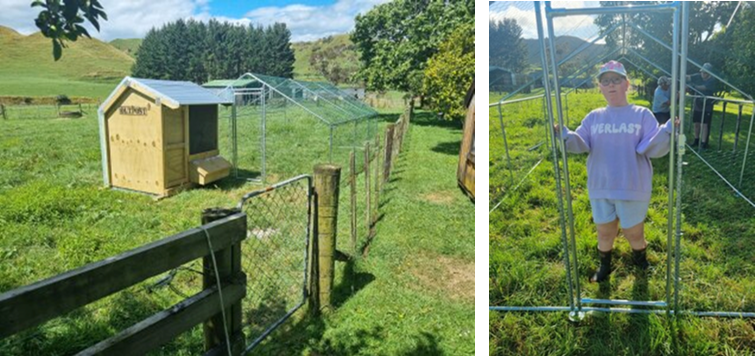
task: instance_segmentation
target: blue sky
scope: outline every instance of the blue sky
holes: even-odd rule
[[[108,21],[101,24],[101,33],[89,28],[91,36],[107,41],[117,38],[141,38],[153,27],[158,27],[166,23],[180,19],[194,19],[204,21],[214,18],[219,20],[242,24],[256,24],[267,25],[277,22],[285,22],[292,33],[292,42],[309,41],[336,34],[346,33],[354,29],[354,17],[358,14],[367,12],[375,6],[390,0],[257,0],[253,1],[231,0],[100,0],[108,16]],[[31,8],[29,0],[0,0],[0,25],[12,28],[25,35],[38,31],[33,22],[40,8]]]
[[[259,8],[266,7],[282,7],[295,4],[311,6],[320,6],[329,5],[336,2],[333,0],[263,0],[255,1],[233,0],[213,0],[210,4],[212,14],[217,15],[231,17],[239,17],[248,11]]]

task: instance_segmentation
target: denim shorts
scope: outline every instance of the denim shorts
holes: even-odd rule
[[[593,216],[593,221],[597,224],[604,224],[612,222],[617,218],[619,219],[621,228],[630,228],[640,223],[644,222],[648,211],[649,201],[635,201],[606,199],[590,199]]]

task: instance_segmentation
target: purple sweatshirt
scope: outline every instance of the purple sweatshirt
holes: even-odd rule
[[[636,201],[649,201],[651,196],[653,167],[649,159],[661,157],[667,154],[670,149],[671,120],[667,121],[663,126],[659,126],[651,111],[646,108],[631,104],[623,107],[607,107],[596,109],[589,113],[575,131],[562,130],[561,135],[564,140],[566,151],[574,153],[589,153],[587,161],[587,180],[590,199],[614,199]]]

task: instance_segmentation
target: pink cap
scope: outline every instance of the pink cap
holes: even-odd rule
[[[613,72],[618,74],[626,78],[627,74],[623,64],[617,61],[612,60],[602,65],[597,76],[598,79],[600,79],[601,75],[608,72]]]

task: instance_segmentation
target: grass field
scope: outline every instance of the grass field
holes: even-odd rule
[[[505,151],[496,107],[490,109],[490,186],[491,208],[500,203],[490,214],[489,301],[490,306],[569,306],[552,156],[540,100],[503,107],[509,153]],[[489,354],[513,355],[752,355],[755,351],[755,327],[751,319],[695,317],[687,316],[671,319],[663,315],[595,313],[576,326],[568,322],[566,313],[491,312],[489,316]],[[682,224],[680,278],[680,309],[697,311],[755,311],[755,251],[751,242],[755,234],[755,208],[736,196],[691,150],[686,151],[682,189]],[[646,225],[646,235],[650,245],[649,259],[656,268],[648,277],[630,270],[631,249],[621,236],[615,245],[614,270],[610,283],[599,286],[586,281],[598,266],[595,250],[596,239],[586,190],[585,155],[569,155],[569,164],[577,253],[580,266],[578,277],[583,297],[637,300],[666,300],[666,257],[668,190],[668,157],[654,160],[653,195]],[[736,114],[728,106],[721,152],[715,147],[699,154],[726,177],[739,177],[744,150],[742,135],[736,153],[732,153]],[[569,127],[574,130],[587,112],[606,103],[598,91],[569,95]],[[714,114],[713,137],[718,134],[719,114]],[[742,193],[755,192],[747,180],[741,187]],[[649,106],[646,100],[632,96],[629,102]]]
[[[366,258],[351,266],[337,265],[336,289],[337,310],[317,321],[298,315],[254,353],[277,354],[319,354],[328,353],[383,354],[423,353],[474,354],[474,239],[474,215],[472,206],[456,187],[454,174],[461,132],[457,126],[435,121],[434,116],[420,111],[394,175],[381,199],[381,219]],[[157,202],[145,195],[102,188],[98,130],[95,114],[91,113],[81,119],[3,120],[0,127],[0,291],[7,291],[122,252],[196,226],[203,208],[235,205],[241,195],[260,187],[228,178],[206,188],[187,191]],[[145,289],[156,280],[151,280],[0,342],[0,354],[72,354],[183,298],[167,289],[147,294]],[[200,325],[153,354],[198,354],[203,352]],[[196,287],[197,277],[188,273],[174,283],[182,290]],[[397,119],[397,112],[382,112],[380,128]],[[290,147],[277,149],[294,156],[306,147]],[[301,173],[309,173],[315,162],[302,163]],[[349,252],[347,238],[339,239],[339,248]],[[282,179],[288,178],[287,169],[270,175]],[[344,213],[339,221],[339,232],[348,220]]]

